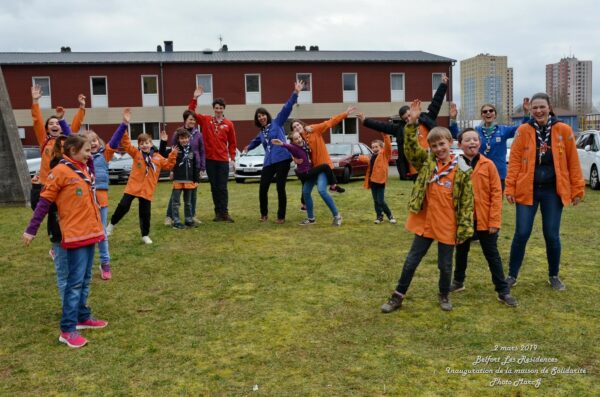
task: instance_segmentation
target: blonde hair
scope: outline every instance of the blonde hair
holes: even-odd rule
[[[148,141],[152,141],[152,136],[146,133],[142,133],[137,136],[137,138],[138,144],[144,142]]]
[[[450,132],[447,128],[437,126],[430,130],[427,136],[427,141],[429,144],[440,141],[441,140],[447,140],[451,142],[453,142],[453,140],[452,136]]]
[[[105,147],[105,143],[98,135],[95,131],[91,130],[87,130],[80,134],[80,135],[84,136],[88,138],[90,142],[94,140],[95,139],[97,139],[101,148],[103,148]]]

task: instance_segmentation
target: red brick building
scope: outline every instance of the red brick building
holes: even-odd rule
[[[83,92],[87,97],[86,127],[93,129],[103,138],[108,139],[121,120],[121,111],[125,106],[132,109],[131,135],[149,131],[157,140],[160,123],[166,123],[168,133],[173,131],[182,124],[182,116],[197,84],[205,86],[205,94],[200,98],[198,112],[212,114],[211,100],[221,96],[227,103],[226,116],[235,122],[239,148],[245,146],[257,132],[253,119],[255,108],[264,106],[275,116],[292,91],[294,81],[299,78],[308,82],[291,116],[311,123],[321,121],[343,111],[352,103],[369,117],[387,119],[397,113],[400,106],[415,98],[423,100],[426,106],[441,79],[441,74],[446,73],[452,79],[453,59],[418,51],[319,51],[317,47],[297,47],[295,51],[221,51],[174,52],[170,42],[165,42],[166,52],[71,52],[67,49],[56,53],[0,53],[0,62],[18,125],[24,133],[23,144],[35,144],[30,113],[32,84],[41,84],[46,95],[40,100],[45,116],[51,115],[58,104],[67,109],[67,120],[71,119],[77,105],[77,95]],[[331,133],[329,140],[370,142],[379,135],[357,124],[357,119],[350,119]],[[438,122],[447,126],[448,108],[444,105]],[[452,93],[450,88],[446,98],[451,101]]]

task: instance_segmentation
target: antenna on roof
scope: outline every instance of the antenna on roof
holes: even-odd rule
[[[219,41],[220,45],[219,43],[219,48],[222,48],[223,44],[223,38],[221,34],[218,37]]]

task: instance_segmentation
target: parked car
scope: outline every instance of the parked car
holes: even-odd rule
[[[396,141],[393,141],[392,144],[392,152],[391,156],[389,160],[389,165],[396,165],[396,163],[398,159],[398,145]]]
[[[578,155],[584,179],[588,182],[591,188],[595,190],[600,190],[600,184],[599,174],[600,166],[600,131],[594,130],[583,131],[577,139],[576,143]]]
[[[39,172],[41,163],[41,153],[39,147],[35,146],[24,146],[23,148],[30,176],[33,177]]]
[[[264,146],[260,145],[244,154],[239,154],[236,156],[234,176],[236,183],[243,183],[247,180],[260,180],[263,165],[264,155]],[[287,177],[291,177],[295,176],[295,170],[296,166],[294,162],[291,162],[291,166]]]
[[[459,145],[457,140],[453,140],[453,143],[450,149],[455,156],[459,156],[459,155],[463,154],[463,150],[459,148]]]
[[[369,164],[358,161],[358,156],[363,155],[371,157],[372,153],[371,149],[363,143],[328,143],[326,146],[334,166],[333,172],[340,183],[347,183],[351,178],[356,177],[365,176]]]
[[[130,174],[133,163],[132,157],[127,153],[115,153],[112,160],[109,163],[109,182],[114,184],[122,182],[127,182]],[[170,170],[161,169],[160,173],[159,180],[165,180],[169,179]]]

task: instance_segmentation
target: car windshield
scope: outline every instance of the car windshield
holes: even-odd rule
[[[261,145],[258,146],[247,152],[246,156],[264,156],[265,153],[264,148],[261,143]]]
[[[352,149],[352,145],[350,144],[326,144],[327,149],[330,155],[335,156],[346,156],[351,154]]]
[[[39,149],[35,148],[23,148],[26,159],[31,159],[40,158],[41,156]]]

